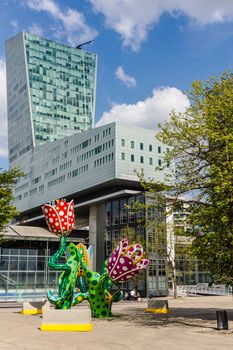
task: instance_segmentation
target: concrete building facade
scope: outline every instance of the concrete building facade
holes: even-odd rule
[[[124,206],[130,203],[133,197],[139,201],[141,188],[136,171],[140,172],[142,168],[145,176],[158,181],[162,180],[165,172],[159,169],[162,165],[164,153],[168,150],[155,139],[155,131],[131,126],[121,123],[112,123],[94,129],[36,147],[20,157],[20,165],[26,176],[18,182],[15,191],[15,203],[21,214],[17,219],[17,224],[44,227],[45,223],[42,214],[41,205],[56,198],[74,199],[76,219],[75,230],[83,230],[88,229],[89,235],[88,243],[93,245],[94,266],[99,272],[104,259],[109,255],[115,241],[119,238],[125,227],[129,225],[136,235],[140,231],[141,235],[146,237],[147,231],[138,227],[137,219],[128,213]],[[145,295],[145,276],[140,282],[140,289]],[[164,292],[166,283],[164,276],[160,278],[160,285],[163,279]],[[109,223],[109,212],[111,217]]]
[[[44,203],[56,198],[71,197],[79,197],[83,194],[101,190],[101,189],[115,186],[121,188],[138,188],[138,175],[134,172],[143,169],[145,176],[158,181],[162,180],[165,172],[158,170],[162,163],[162,158],[167,149],[161,143],[156,140],[154,131],[146,129],[135,127],[120,123],[112,123],[50,143],[45,144],[29,151],[26,156],[21,156],[19,164],[26,176],[18,182],[15,191],[16,204],[21,213],[30,211],[39,207]]]

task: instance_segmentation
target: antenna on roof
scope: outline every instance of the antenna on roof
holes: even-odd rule
[[[82,46],[87,45],[95,41],[93,40],[89,41],[88,41],[81,44],[77,46],[76,45],[76,49],[81,49]]]

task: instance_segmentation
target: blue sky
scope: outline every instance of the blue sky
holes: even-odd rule
[[[48,38],[75,46],[86,41],[94,39],[93,43],[84,48],[98,53],[98,63],[96,121],[96,126],[115,120],[123,121],[135,125],[157,129],[157,123],[168,119],[170,111],[174,108],[178,111],[182,111],[189,103],[185,91],[190,87],[193,80],[206,80],[207,76],[219,75],[225,70],[232,67],[233,47],[233,0],[227,0],[120,0],[0,0],[0,163],[0,167],[7,168],[6,90],[5,85],[5,58],[4,47],[6,39],[23,30],[44,36]]]

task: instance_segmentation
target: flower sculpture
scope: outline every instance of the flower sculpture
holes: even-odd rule
[[[143,251],[143,247],[139,244],[134,243],[129,245],[127,238],[123,238],[119,243],[116,248],[113,252],[108,261],[107,268],[110,277],[113,282],[124,282],[132,278],[137,274],[143,269],[149,265],[149,259],[143,258],[144,254]]]
[[[51,204],[45,204],[42,208],[46,221],[50,231],[60,236],[60,243],[58,251],[49,259],[49,267],[55,270],[62,272],[59,278],[58,296],[55,296],[52,291],[48,291],[48,299],[54,305],[56,309],[70,309],[72,305],[78,304],[85,300],[89,301],[93,317],[102,318],[111,316],[111,311],[112,303],[122,299],[123,294],[120,288],[120,284],[132,278],[148,266],[149,260],[144,258],[143,247],[138,243],[129,244],[127,238],[122,239],[109,258],[105,261],[101,274],[92,270],[92,247],[87,248],[81,242],[77,245],[70,243],[67,248],[66,236],[72,231],[74,220],[74,201],[69,203],[62,199],[56,201]],[[118,288],[113,294],[111,286],[114,283]],[[66,262],[59,262],[60,258],[65,256]]]
[[[48,265],[51,269],[62,271],[62,273],[59,278],[58,297],[55,296],[52,291],[48,291],[48,300],[58,309],[67,309],[71,308],[74,296],[74,292],[78,269],[80,265],[79,258],[76,253],[77,251],[76,245],[70,243],[67,249],[66,236],[72,231],[74,223],[74,204],[73,199],[71,202],[67,202],[63,199],[57,200],[51,204],[45,204],[42,208],[46,222],[50,231],[60,236],[60,243],[58,251],[49,259]],[[60,258],[65,255],[66,257],[66,262],[62,263],[58,262]]]
[[[71,202],[67,202],[63,199],[59,200],[55,200],[54,205],[49,204],[45,204],[42,208],[46,222],[50,231],[58,235],[64,236],[68,235],[72,231],[74,223],[74,201],[72,200]]]
[[[115,249],[109,259],[106,260],[103,270],[101,274],[91,271],[84,263],[83,259],[79,259],[83,268],[85,279],[89,292],[85,293],[78,293],[74,301],[74,304],[78,304],[84,300],[88,300],[92,311],[92,316],[96,318],[103,318],[111,316],[112,303],[122,300],[122,292],[120,289],[120,284],[132,278],[148,266],[149,260],[144,258],[143,247],[139,244],[134,243],[129,245],[127,238],[123,238]],[[118,290],[113,294],[110,293],[113,282],[118,286]]]

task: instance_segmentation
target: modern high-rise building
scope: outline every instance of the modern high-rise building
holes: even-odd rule
[[[68,46],[27,33],[20,33],[6,41],[7,96],[8,110],[9,166],[20,164],[18,158],[36,146],[82,132],[93,128],[94,124],[96,85],[96,77],[97,55],[86,51]]]

